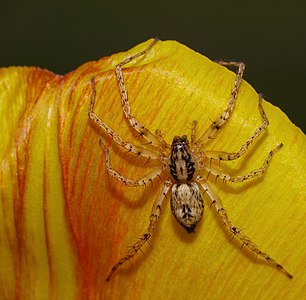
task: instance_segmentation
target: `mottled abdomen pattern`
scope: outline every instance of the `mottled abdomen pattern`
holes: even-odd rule
[[[171,209],[174,215],[177,220],[189,233],[194,232],[197,224],[201,219],[203,213],[204,207],[204,202],[198,185],[194,181],[189,183],[177,183],[172,186],[171,201]]]

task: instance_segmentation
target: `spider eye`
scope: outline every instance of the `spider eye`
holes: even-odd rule
[[[190,144],[189,143],[187,136],[188,135],[183,135],[181,139],[183,143],[184,141],[186,144]]]
[[[177,144],[187,144],[188,146],[189,142],[188,139],[186,135],[181,136],[183,137],[177,136],[176,136],[173,138],[172,145]]]

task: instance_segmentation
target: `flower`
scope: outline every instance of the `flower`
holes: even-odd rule
[[[262,249],[283,265],[295,278],[291,281],[261,259],[257,259],[246,249],[240,250],[241,244],[222,227],[214,210],[206,205],[203,218],[195,234],[187,234],[175,220],[167,203],[162,208],[162,216],[151,242],[152,248],[147,246],[143,249],[145,256],[137,254],[130,263],[117,270],[109,284],[105,279],[111,267],[144,231],[148,224],[151,208],[161,186],[158,180],[144,188],[129,188],[107,175],[105,168],[105,156],[98,139],[103,138],[109,148],[113,167],[129,178],[137,179],[147,172],[155,163],[140,157],[136,158],[119,147],[103,132],[89,121],[88,110],[92,89],[90,78],[95,77],[97,92],[95,113],[125,140],[137,144],[145,143],[141,137],[137,137],[124,117],[114,70],[116,65],[127,57],[144,49],[152,41],[148,41],[128,51],[87,63],[63,77],[38,68],[14,67],[0,69],[1,170],[0,242],[0,299],[40,299],[47,296],[51,299],[117,299],[196,298],[215,299],[276,298],[297,299],[302,297],[306,276],[301,263],[305,261],[306,245],[304,232],[306,204],[305,183],[306,159],[304,153],[306,142],[305,135],[287,119],[284,113],[267,102],[262,103],[270,123],[266,132],[254,143],[243,157],[232,163],[222,162],[222,166],[228,165],[231,174],[243,174],[260,166],[270,150],[281,142],[285,145],[275,154],[265,174],[260,178],[240,184],[224,184],[218,181],[213,185],[222,200],[233,223],[243,230]],[[128,64],[124,69],[125,83],[128,90],[132,114],[153,132],[158,128],[169,143],[175,135],[191,134],[191,121],[198,120],[198,132],[203,132],[225,108],[236,74],[174,41],[159,42],[144,56]],[[234,112],[228,123],[210,144],[210,149],[236,152],[262,122],[257,106],[259,94],[244,81],[241,86]]]

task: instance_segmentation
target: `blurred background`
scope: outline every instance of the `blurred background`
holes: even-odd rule
[[[39,66],[60,74],[65,74],[87,61],[94,60],[120,51],[124,51],[139,43],[157,35],[161,40],[174,39],[203,54],[214,60],[221,59],[244,61],[248,66],[245,78],[258,92],[262,92],[271,103],[280,107],[296,125],[306,132],[306,10],[306,0],[278,1],[227,1],[223,0],[209,1],[191,0],[161,1],[157,0],[151,1],[111,1],[95,0],[83,1],[79,0],[67,1],[27,0],[29,1],[2,1],[0,11],[0,67],[15,65]]]

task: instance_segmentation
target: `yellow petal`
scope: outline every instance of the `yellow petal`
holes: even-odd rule
[[[63,78],[36,68],[2,69],[0,75],[2,137],[1,154],[0,258],[5,258],[0,267],[0,289],[2,298],[10,299],[15,297],[37,299],[49,298],[154,299],[158,297],[177,298],[237,299],[254,298],[269,299],[273,298],[300,299],[304,294],[306,276],[302,266],[305,260],[306,244],[304,233],[306,204],[305,199],[305,135],[277,108],[264,101],[263,105],[270,123],[267,132],[254,143],[243,157],[232,163],[222,162],[221,167],[228,165],[232,174],[243,174],[260,166],[270,150],[281,142],[285,145],[275,155],[263,177],[241,184],[226,185],[208,178],[222,200],[233,223],[252,239],[259,247],[284,266],[295,277],[291,280],[245,249],[240,250],[241,244],[230,237],[228,231],[222,227],[214,210],[206,206],[203,218],[194,235],[187,234],[175,220],[166,200],[158,227],[151,241],[152,248],[146,245],[143,250],[145,255],[139,254],[115,273],[110,282],[106,284],[105,279],[112,266],[146,229],[153,203],[162,184],[158,179],[145,188],[127,188],[106,174],[104,153],[99,145],[99,138],[105,139],[110,149],[112,166],[130,179],[137,179],[150,170],[155,164],[141,157],[135,158],[117,145],[88,119],[88,106],[92,92],[90,77],[95,76],[97,91],[95,113],[125,140],[137,144],[146,143],[130,127],[123,114],[114,70],[116,65],[127,57],[144,49],[152,41],[148,41],[127,52],[85,64]],[[190,135],[191,121],[198,120],[198,133],[203,132],[226,107],[236,75],[175,41],[159,42],[143,57],[132,62],[124,69],[125,83],[128,90],[132,114],[152,132],[159,128],[169,144],[175,135]],[[258,95],[250,85],[243,81],[233,115],[208,149],[236,152],[262,122],[258,109]]]

